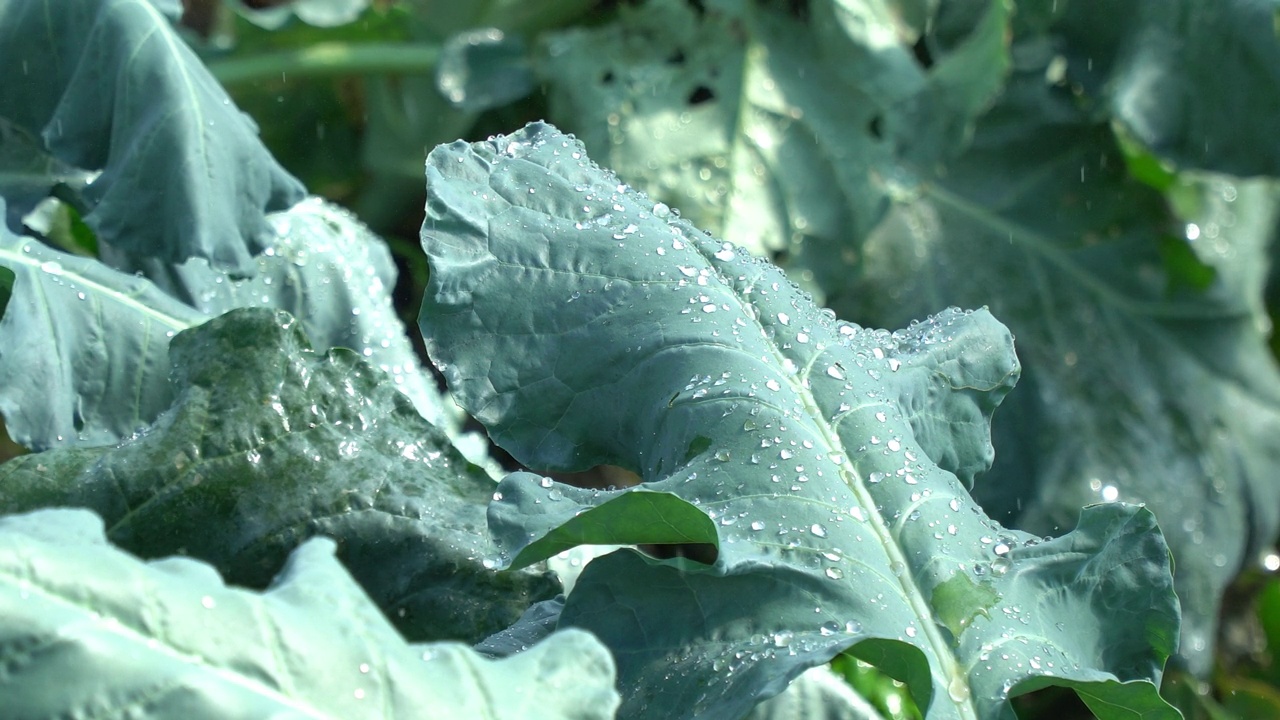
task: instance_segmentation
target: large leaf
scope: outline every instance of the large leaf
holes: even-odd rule
[[[615,23],[564,31],[546,40],[541,67],[551,91],[551,117],[579,136],[598,159],[649,195],[679,206],[689,220],[754,252],[786,248],[796,253],[802,240],[826,248],[873,227],[885,208],[874,172],[910,134],[913,156],[933,159],[961,141],[971,118],[984,107],[1008,65],[1003,28],[1009,9],[1001,2],[974,4],[973,30],[949,41],[954,45],[927,73],[912,55],[911,41],[922,32],[889,3],[808,2],[809,22],[798,20],[779,3],[721,0],[700,11],[679,0],[654,0],[633,8],[624,7]],[[814,260],[815,272],[834,266],[829,256]],[[946,80],[963,76],[962,88]]]
[[[272,247],[254,258],[255,274],[237,281],[199,257],[176,266],[156,261],[142,263],[143,272],[165,290],[197,308],[210,318],[235,308],[262,306],[284,310],[298,318],[307,337],[320,352],[339,346],[356,350],[368,361],[390,374],[398,389],[410,397],[421,414],[437,426],[448,429],[459,423],[454,404],[443,399],[429,374],[425,373],[391,301],[398,271],[385,243],[345,210],[314,197],[268,217],[274,236]]]
[[[60,252],[32,238],[17,236],[0,226],[0,269],[13,277],[0,291],[5,300],[0,307],[0,410],[10,437],[32,450],[75,443],[106,444],[128,436],[153,420],[172,399],[167,385],[169,340],[176,332],[205,319],[201,313],[163,293],[145,279],[118,272],[97,261]]]
[[[580,630],[558,633],[524,654],[500,661],[486,660],[462,644],[407,645],[333,557],[333,542],[313,539],[294,551],[270,589],[260,594],[227,587],[211,567],[189,559],[175,558],[145,563],[107,544],[99,518],[80,510],[50,510],[0,518],[0,689],[7,719],[32,720],[54,717],[106,716],[174,720],[241,717],[355,718],[360,717],[427,717],[445,719],[610,719],[617,704],[611,660],[598,642]]]
[[[1221,595],[1230,578],[1273,542],[1280,528],[1280,492],[1273,475],[1280,458],[1280,379],[1267,350],[1261,300],[1277,213],[1275,119],[1280,98],[1280,45],[1274,31],[1275,2],[1189,0],[1124,3],[1021,1],[1011,16],[1001,0],[961,3],[813,2],[798,6],[724,1],[697,16],[673,3],[650,2],[592,30],[568,32],[545,46],[554,120],[560,118],[627,181],[652,192],[727,239],[753,249],[778,250],[791,274],[843,316],[892,327],[946,305],[990,306],[1017,336],[1029,386],[995,424],[1004,452],[975,494],[988,511],[1034,533],[1059,533],[1075,524],[1081,505],[1116,498],[1151,505],[1178,559],[1178,589],[1186,615],[1180,652],[1195,671],[1208,672]]]
[[[285,209],[303,198],[303,188],[274,161],[259,142],[254,124],[231,104],[229,98],[177,35],[157,5],[178,11],[177,3],[136,0],[36,0],[0,3],[0,78],[0,113],[8,121],[41,139],[46,149],[61,163],[102,174],[83,190],[84,218],[102,241],[136,257],[158,257],[175,262],[198,256],[224,266],[248,272],[251,256],[265,248],[266,211]]]
[[[198,257],[176,266],[158,259],[140,263],[140,270],[156,283],[111,268],[101,262],[56,251],[32,238],[16,236],[0,227],[0,266],[15,273],[4,293],[8,301],[0,329],[0,407],[10,436],[26,447],[39,450],[70,444],[103,445],[127,437],[153,421],[170,402],[168,342],[175,332],[236,307],[263,306],[283,309],[298,317],[318,348],[351,347],[389,373],[396,387],[411,398],[421,415],[456,437],[460,422],[455,405],[444,400],[420,365],[390,301],[396,271],[384,244],[349,214],[313,198],[269,217],[276,238],[273,247],[254,258],[254,275],[237,280]]]
[[[952,470],[970,475],[990,461],[989,416],[1019,373],[1010,335],[989,313],[950,310],[893,334],[837,321],[770,265],[705,235],[588,161],[581,144],[542,124],[513,135],[437,148],[428,160],[428,214],[422,233],[433,271],[420,323],[431,354],[462,402],[518,460],[530,467],[569,471],[604,462],[631,468],[645,481],[639,489],[585,491],[522,472],[502,481],[490,523],[514,565],[523,565],[580,542],[712,544],[717,553],[711,566],[680,558],[662,562],[625,549],[588,564],[564,607],[559,624],[586,627],[606,641],[618,661],[626,717],[737,718],[804,670],[848,649],[905,681],[931,718],[1011,718],[1010,696],[1052,684],[1071,686],[1103,717],[1177,717],[1156,694],[1163,661],[1174,648],[1179,624],[1166,547],[1148,510],[1114,503],[1086,508],[1076,530],[1052,541],[1005,529],[981,512]]]
[[[494,490],[490,477],[460,456],[443,433],[422,419],[385,373],[366,364],[357,353],[338,348],[323,356],[312,352],[296,321],[280,311],[240,309],[177,335],[170,348],[176,401],[146,432],[115,447],[58,449],[17,458],[0,466],[0,512],[22,512],[50,506],[84,506],[102,515],[112,542],[145,558],[183,553],[213,563],[231,582],[264,588],[285,556],[304,538],[323,534],[339,541],[338,555],[375,601],[409,639],[481,639],[513,622],[530,602],[555,595],[559,584],[540,572],[494,574],[484,562],[495,553],[485,528],[485,506]]]

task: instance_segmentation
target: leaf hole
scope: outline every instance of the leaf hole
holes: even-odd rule
[[[715,96],[714,92],[708,87],[704,85],[698,85],[689,96],[687,100],[690,105],[698,105],[713,100]]]

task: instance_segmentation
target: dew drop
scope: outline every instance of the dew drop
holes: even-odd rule
[[[971,692],[969,687],[964,677],[958,675],[951,680],[948,686],[948,694],[951,699],[959,704],[969,700]]]
[[[810,531],[812,534],[818,537],[827,537],[827,531],[825,527],[820,524],[815,523],[811,526]]]

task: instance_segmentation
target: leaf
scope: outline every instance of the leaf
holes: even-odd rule
[[[672,32],[655,33],[677,13],[659,2],[547,44],[545,63],[568,80],[552,82],[552,113],[622,176],[739,246],[777,252],[791,275],[842,316],[893,328],[945,305],[988,306],[1017,336],[1027,384],[996,421],[995,432],[1003,453],[974,495],[991,515],[1036,534],[1057,534],[1076,523],[1081,505],[1113,499],[1146,503],[1156,513],[1177,559],[1177,588],[1185,612],[1180,654],[1194,672],[1208,673],[1222,592],[1231,578],[1280,533],[1280,502],[1273,470],[1280,461],[1280,379],[1266,342],[1270,324],[1261,306],[1280,201],[1274,124],[1280,56],[1270,4],[1239,1],[1136,2],[1119,7],[1088,3],[1020,2],[1014,15],[993,0],[975,3],[893,4],[814,3],[766,27],[767,4],[708,3],[704,16],[683,15]],[[703,81],[715,96],[693,105],[683,93]],[[590,74],[597,55],[608,60],[608,73]],[[693,63],[663,63],[679,48]],[[853,6],[863,13],[863,23],[843,22]]]
[[[239,306],[278,307],[296,315],[322,351],[337,346],[351,347],[389,373],[396,387],[410,397],[422,415],[457,439],[462,425],[455,405],[445,401],[420,365],[390,301],[396,270],[383,243],[345,212],[314,198],[269,218],[277,236],[274,247],[254,258],[254,275],[237,281],[200,258],[176,266],[159,260],[142,262],[138,270],[157,283],[113,269],[100,262],[55,251],[33,239],[15,236],[0,227],[0,266],[14,271],[13,299],[0,327],[0,408],[12,436],[22,445],[37,450],[70,444],[101,445],[117,442],[148,425],[171,401],[167,344],[174,333]]]
[[[465,112],[478,112],[502,106],[524,97],[534,90],[534,79],[527,65],[526,50],[523,40],[518,36],[508,37],[497,28],[485,28],[456,34],[449,38],[443,46],[436,74],[438,92],[455,107]]]
[[[775,268],[704,234],[587,161],[581,143],[536,123],[515,135],[438,147],[428,159],[428,213],[422,237],[433,270],[419,327],[455,395],[523,465],[568,471],[603,463],[631,468],[645,480],[641,489],[579,492],[524,473],[504,479],[489,519],[510,557],[536,545],[570,517],[585,531],[579,542],[646,542],[669,531],[646,522],[619,538],[612,505],[628,494],[700,511],[669,523],[673,530],[697,537],[709,524],[718,554],[710,566],[683,557],[663,562],[626,549],[592,561],[569,596],[559,625],[590,628],[613,650],[625,693],[621,717],[737,718],[807,669],[847,650],[905,681],[930,718],[1012,718],[1008,697],[1051,684],[1071,686],[1103,717],[1177,717],[1156,694],[1162,665],[1175,646],[1179,622],[1165,544],[1148,510],[1116,504],[1086,507],[1076,531],[1049,541],[1003,528],[983,514],[948,467],[973,469],[973,457],[990,457],[987,422],[1019,372],[1010,335],[985,311],[949,310],[894,334],[843,323],[820,309]],[[955,577],[964,577],[981,590],[957,591]],[[559,550],[560,544],[544,543],[533,556]]]
[[[111,541],[145,558],[182,553],[214,564],[231,582],[264,588],[285,556],[305,538],[323,534],[338,541],[338,555],[374,600],[409,639],[464,639],[474,642],[512,623],[532,601],[555,596],[559,585],[541,572],[492,573],[485,561],[496,553],[485,531],[484,507],[494,490],[490,477],[460,456],[443,433],[421,418],[387,375],[344,348],[313,354],[297,321],[278,311],[242,308],[178,335],[170,346],[175,402],[142,434],[114,447],[60,449],[18,458],[0,466],[0,512],[22,512],[50,506],[86,507],[103,516]]]
[[[978,16],[970,33],[953,33],[947,53],[937,51],[932,68],[923,68],[913,55],[912,39],[923,34],[923,20],[913,28],[890,3],[807,3],[808,22],[781,8],[782,3],[712,2],[701,12],[678,0],[662,0],[621,8],[616,22],[563,31],[545,41],[539,75],[549,87],[549,116],[580,137],[595,157],[638,188],[680,209],[691,222],[757,254],[784,248],[795,254],[806,249],[802,241],[826,250],[872,228],[886,208],[875,170],[902,147],[927,164],[946,154],[965,136],[969,122],[990,100],[1009,64],[1003,26],[1010,8],[1001,2],[965,4]],[[840,248],[815,259],[797,258],[812,273],[822,274]],[[936,19],[939,26],[960,25],[949,17]],[[937,39],[920,37],[919,48]]]
[[[132,434],[153,420],[169,403],[172,396],[167,381],[169,340],[176,332],[204,319],[200,313],[161,292],[146,280],[114,270],[93,259],[58,252],[33,239],[17,236],[0,226],[0,266],[12,275],[0,327],[0,407],[9,435],[22,446],[37,450],[74,443],[107,445]]]
[[[171,28],[159,9],[143,0],[40,0],[5,4],[0,25],[0,76],[15,79],[0,86],[2,118],[42,140],[46,150],[61,163],[88,171],[103,171],[82,193],[89,210],[83,217],[101,241],[135,257],[154,257],[177,263],[195,256],[244,273],[253,255],[264,249],[265,213],[286,208],[303,199],[303,188],[273,160],[258,141],[254,124],[231,104],[226,94]]]
[[[385,243],[345,209],[312,197],[285,211],[267,216],[275,238],[270,248],[254,258],[255,271],[251,277],[235,281],[203,259],[193,259],[176,266],[149,261],[140,268],[162,288],[199,309],[207,317],[215,317],[237,307],[269,307],[283,310],[298,318],[306,335],[320,352],[335,347],[349,347],[389,374],[399,390],[411,398],[420,414],[439,427],[450,430],[462,424],[455,405],[441,397],[432,378],[424,371],[393,306],[391,294],[397,279],[397,268]]]
[[[1106,499],[1145,503],[1156,513],[1177,560],[1177,590],[1185,613],[1180,653],[1193,671],[1203,674],[1210,668],[1222,593],[1239,569],[1272,543],[1280,529],[1280,498],[1272,471],[1280,457],[1280,376],[1266,342],[1267,321],[1262,305],[1267,254],[1280,212],[1280,184],[1268,179],[1249,180],[1183,169],[1163,194],[1128,176],[1120,143],[1106,121],[1095,118],[1072,93],[1043,82],[1047,57],[1036,57],[1011,78],[1002,100],[978,126],[972,148],[938,177],[902,190],[892,213],[862,244],[860,268],[846,270],[847,281],[828,286],[831,305],[847,313],[893,323],[940,302],[988,305],[1016,334],[1032,392],[1017,395],[995,429],[998,444],[1009,449],[974,493],[985,508],[1034,533],[1057,533],[1075,522],[1080,506]],[[1055,42],[1076,42],[1069,25],[1046,33]],[[1047,40],[1031,35],[1014,47],[1031,48]]]
[[[1212,0],[1183,0],[1174,4],[1148,1],[1134,4],[1132,21],[1118,24],[1123,35],[1115,45],[1116,58],[1108,100],[1112,114],[1146,146],[1182,167],[1194,167],[1238,176],[1275,175],[1280,168],[1280,148],[1267,141],[1275,132],[1271,119],[1280,114],[1280,49],[1274,19],[1275,3],[1223,2]],[[1080,27],[1100,27],[1118,20],[1115,14],[1099,7],[1076,8],[1072,20]]]
[[[276,29],[288,22],[295,13],[301,22],[320,27],[333,27],[347,24],[356,20],[369,4],[369,0],[293,0],[286,3],[274,3],[275,6],[257,7],[238,1],[233,4],[237,12],[255,24],[268,29]]]
[[[582,631],[563,631],[519,656],[499,661],[485,660],[462,644],[407,645],[333,557],[333,541],[312,539],[294,551],[270,589],[260,594],[227,587],[208,565],[181,557],[144,563],[107,544],[100,519],[85,511],[60,509],[0,518],[0,659],[6,670],[0,681],[7,717],[21,720],[94,714],[146,718],[307,717],[312,718],[417,717],[428,711],[432,718],[611,718],[617,703],[611,661],[599,643]]]

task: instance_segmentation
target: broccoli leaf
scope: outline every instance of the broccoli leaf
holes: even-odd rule
[[[0,226],[0,266],[13,272],[0,331],[0,409],[11,437],[35,451],[72,444],[99,445],[117,442],[150,424],[171,401],[167,347],[172,334],[236,307],[263,306],[283,309],[298,317],[320,350],[348,346],[388,373],[424,417],[456,437],[459,423],[454,405],[445,401],[420,365],[390,301],[396,271],[385,245],[350,215],[314,198],[268,217],[278,237],[275,246],[255,257],[255,275],[237,280],[198,257],[176,266],[162,261],[144,261],[139,269],[154,283],[94,260],[57,251],[35,239],[13,235]]]
[[[232,105],[225,92],[178,36],[157,6],[140,0],[39,0],[5,4],[0,10],[0,75],[8,79],[0,87],[0,113],[8,122],[40,138],[50,155],[69,166],[102,173],[81,190],[84,219],[102,241],[132,256],[178,262],[197,256],[244,273],[251,271],[250,257],[264,249],[269,235],[264,213],[289,207],[303,198],[303,187],[277,164],[258,140],[256,125]]]
[[[145,563],[107,544],[100,519],[82,510],[58,509],[0,518],[0,661],[6,669],[0,680],[6,716],[15,720],[93,715],[151,718],[304,717],[312,718],[419,717],[458,719],[610,719],[617,704],[612,664],[603,646],[581,630],[556,633],[526,653],[500,661],[486,660],[460,643],[408,645],[333,558],[333,541],[312,539],[294,551],[270,589],[260,594],[227,587],[209,565],[181,557]]]
[[[402,632],[412,640],[455,639],[477,641],[512,623],[531,602],[555,596],[560,586],[547,575],[534,572],[493,574],[484,561],[496,553],[485,529],[485,507],[493,491],[493,480],[458,454],[445,435],[420,417],[387,374],[366,364],[356,352],[338,348],[323,356],[312,352],[297,322],[281,311],[239,309],[177,335],[169,348],[176,400],[145,432],[114,447],[70,447],[23,456],[0,465],[0,512],[23,512],[54,505],[91,508],[104,519],[111,542],[146,558],[182,553],[213,563],[231,582],[264,588],[285,556],[305,538],[323,534],[339,541],[338,556]]]
[[[428,211],[422,239],[433,268],[420,322],[428,348],[460,402],[524,465],[544,470],[576,470],[603,462],[633,469],[645,481],[639,489],[579,490],[524,472],[503,480],[489,523],[508,556],[521,566],[574,542],[711,544],[715,557],[659,560],[626,549],[591,562],[568,598],[559,625],[589,628],[613,650],[625,692],[622,717],[736,718],[807,669],[847,650],[905,681],[930,718],[1012,718],[1009,697],[1051,684],[1073,687],[1100,717],[1177,717],[1156,693],[1164,661],[1176,646],[1179,618],[1165,543],[1150,512],[1136,505],[1110,504],[1087,507],[1076,530],[1052,541],[1003,528],[975,505],[955,473],[971,476],[991,462],[988,421],[1019,373],[1011,336],[987,311],[948,310],[894,334],[837,321],[771,265],[712,238],[590,163],[580,142],[536,123],[511,136],[438,147],[428,159]]]
[[[961,3],[750,3],[716,0],[697,13],[675,2],[648,2],[591,28],[567,31],[545,42],[543,64],[555,118],[626,181],[685,211],[699,225],[753,251],[774,251],[791,275],[844,317],[892,328],[945,305],[989,306],[1018,337],[1027,386],[994,423],[1004,451],[974,495],[989,513],[1030,532],[1057,534],[1076,523],[1081,505],[1113,498],[1150,504],[1178,560],[1177,587],[1184,611],[1180,658],[1198,673],[1208,674],[1223,592],[1231,579],[1273,545],[1280,530],[1280,497],[1273,470],[1280,461],[1280,379],[1266,340],[1271,328],[1261,303],[1280,204],[1280,149],[1273,126],[1280,111],[1280,55],[1273,4],[1238,0],[1147,0],[1119,5],[1047,1]]]

